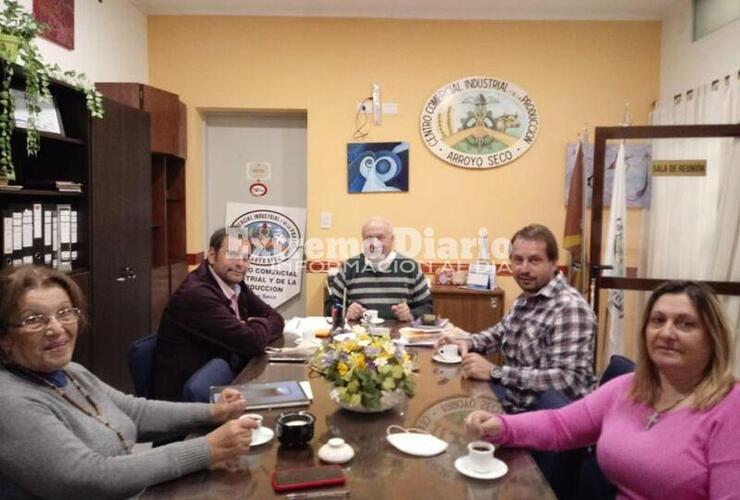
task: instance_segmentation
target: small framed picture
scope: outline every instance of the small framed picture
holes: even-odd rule
[[[64,135],[64,130],[60,114],[54,98],[51,97],[40,101],[40,110],[37,117],[36,128],[40,131],[49,132]],[[24,91],[17,89],[11,89],[11,93],[14,101],[14,114],[15,126],[23,128],[28,128],[28,120],[29,114]]]
[[[379,142],[377,143],[347,143],[348,193],[385,192],[409,192],[409,142]]]

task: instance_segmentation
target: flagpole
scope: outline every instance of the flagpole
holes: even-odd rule
[[[568,260],[568,269],[569,283],[578,287],[578,283],[574,280],[576,269],[575,260],[575,256],[572,251],[568,250],[569,259]],[[579,149],[581,146],[581,139],[580,132],[577,136],[575,153],[574,160],[574,166],[572,175],[575,176],[576,175],[578,154],[579,154]],[[582,217],[579,221],[579,231],[581,237],[582,235]],[[567,232],[567,220],[566,222],[566,234]],[[570,187],[569,190],[570,193]]]
[[[580,224],[581,247],[579,256],[581,269],[580,276],[580,281],[578,284],[579,291],[583,294],[587,287],[585,286],[587,282],[586,245],[585,223],[587,206],[587,188],[588,184],[587,165],[585,153],[585,147],[588,141],[588,125],[585,121],[581,135],[580,148],[581,146],[583,157],[582,188],[581,192],[582,198],[582,210]]]
[[[614,213],[623,210],[621,260],[615,247],[611,249],[610,259],[604,258],[603,261],[605,265],[612,261],[610,275],[615,276],[624,276],[626,269],[626,199],[620,198],[624,201],[620,209],[616,200],[619,173],[622,172],[620,185],[621,189],[625,189],[624,182],[626,182],[624,175],[624,150],[626,146],[626,140],[622,139],[619,152],[615,161],[615,170],[610,209],[610,225],[607,237],[607,245],[613,247],[617,244],[612,238],[612,232],[615,239],[619,237],[618,226],[612,227],[612,223],[616,220]],[[623,343],[624,291],[610,289],[607,294],[608,298],[605,310],[606,314],[605,323],[605,336],[601,352],[602,356],[612,354],[623,354]],[[621,127],[630,127],[632,123],[629,101],[624,104],[624,118]],[[614,306],[617,310],[611,310]]]

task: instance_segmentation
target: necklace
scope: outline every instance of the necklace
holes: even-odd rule
[[[122,432],[112,426],[107,420],[102,417],[99,407],[89,394],[85,391],[74,377],[64,369],[62,373],[70,380],[77,390],[92,408],[92,412],[80,405],[70,397],[56,385],[42,377],[28,372],[24,370],[23,373],[29,377],[51,388],[67,402],[86,415],[96,420],[114,432],[121,443],[126,454],[131,454],[131,449],[126,442]]]
[[[663,414],[671,410],[691,395],[693,393],[687,393],[689,394],[684,394],[671,404],[667,407],[659,411],[656,409],[654,409],[653,413],[648,416],[646,423],[645,430],[647,431],[651,429],[658,421]]]

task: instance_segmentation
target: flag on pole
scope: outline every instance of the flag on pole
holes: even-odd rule
[[[603,265],[612,266],[612,268],[604,271],[603,276],[622,277],[626,275],[625,257],[626,237],[626,179],[625,148],[623,142],[619,148],[615,166],[608,231],[603,261]],[[623,329],[624,317],[624,291],[610,289],[608,292],[607,309],[608,355],[617,354],[624,354],[624,333]]]
[[[567,204],[564,237],[564,247],[570,254],[569,279],[571,285],[581,290],[582,286],[583,267],[581,262],[583,239],[583,180],[584,170],[583,149],[580,139],[576,145],[576,154],[573,171],[571,177]]]

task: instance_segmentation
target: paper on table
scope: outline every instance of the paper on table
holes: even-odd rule
[[[295,317],[287,321],[284,328],[284,333],[301,335],[306,330],[316,333],[319,331],[328,331],[331,326],[331,318],[328,318],[321,316],[315,317]]]
[[[309,400],[313,400],[313,394],[311,388],[310,382],[308,381],[300,381],[299,383],[306,396]]]
[[[433,346],[441,336],[441,329],[437,332],[431,332],[413,328],[405,327],[399,329],[400,337],[406,345],[427,346]]]
[[[441,329],[432,331],[409,327],[399,328],[400,338],[395,340],[398,343],[410,346],[434,346],[436,343],[442,336],[445,330]],[[448,334],[452,333],[455,339],[467,339],[470,335],[456,328],[448,331]]]

